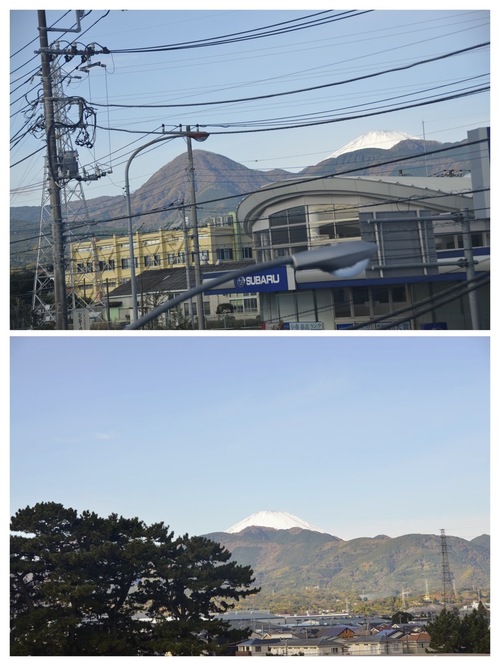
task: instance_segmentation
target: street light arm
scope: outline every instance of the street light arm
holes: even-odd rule
[[[127,162],[125,170],[125,192],[127,203],[129,246],[131,284],[133,304],[133,319],[135,322],[138,318],[137,291],[137,285],[135,271],[135,265],[134,244],[132,219],[131,200],[129,180],[129,169],[131,163],[137,154],[150,146],[163,141],[170,140],[176,137],[163,135],[139,147],[133,152]]]
[[[375,244],[362,241],[353,241],[318,248],[279,258],[268,262],[246,266],[208,280],[163,303],[125,327],[130,330],[138,329],[177,305],[198,295],[205,291],[237,278],[280,266],[291,265],[297,270],[318,269],[345,277],[352,276],[365,269],[370,257],[375,253],[377,248]],[[343,270],[349,272],[343,274]]]
[[[125,169],[125,192],[127,203],[128,226],[131,282],[133,319],[134,322],[138,320],[137,287],[135,268],[134,243],[132,219],[131,199],[129,180],[129,169],[131,163],[138,153],[155,144],[179,137],[185,137],[189,140],[204,141],[209,137],[209,133],[197,130],[192,132],[188,126],[186,131],[171,132],[165,133],[160,136],[137,148],[132,154],[128,160]]]

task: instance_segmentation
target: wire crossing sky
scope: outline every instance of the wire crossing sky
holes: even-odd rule
[[[96,137],[91,146],[78,147],[80,166],[92,172],[97,165],[109,175],[85,186],[85,198],[123,194],[125,164],[133,151],[157,133],[188,125],[211,132],[202,149],[224,155],[248,167],[264,170],[280,168],[295,172],[322,160],[363,133],[384,129],[397,130],[432,141],[453,142],[466,140],[468,130],[489,125],[489,65],[490,11],[460,8],[460,3],[447,10],[381,9],[370,7],[346,10],[323,9],[320,4],[314,12],[301,9],[236,9],[231,8],[147,10],[131,9],[84,10],[79,32],[74,32],[75,13],[68,10],[46,10],[50,44],[67,56],[60,56],[62,82],[66,96],[82,100]],[[40,205],[42,199],[44,140],[37,10],[10,11],[11,131],[11,206]],[[165,143],[135,163],[130,188],[137,189],[158,169],[186,150],[183,140]]]

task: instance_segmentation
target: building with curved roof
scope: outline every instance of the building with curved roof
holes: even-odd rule
[[[239,205],[237,217],[245,233],[251,235],[255,260],[258,264],[328,244],[357,240],[375,242],[378,251],[365,271],[353,278],[337,277],[319,270],[287,271],[286,289],[260,292],[261,312],[265,328],[316,329],[370,328],[427,329],[489,329],[489,131],[485,129],[488,151],[470,163],[472,176],[414,177],[333,176],[291,180],[266,186],[245,198]],[[488,190],[488,207],[478,208],[474,194]],[[477,186],[477,172],[481,173],[482,188]]]

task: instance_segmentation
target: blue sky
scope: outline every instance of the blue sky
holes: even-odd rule
[[[65,94],[84,97],[97,111],[97,130],[93,148],[79,148],[80,164],[92,171],[96,163],[111,174],[84,187],[85,198],[123,194],[125,163],[135,148],[148,141],[163,123],[168,131],[179,125],[202,125],[211,135],[206,143],[193,146],[224,155],[250,168],[298,170],[327,158],[331,153],[362,134],[374,130],[400,130],[419,137],[444,142],[465,140],[470,129],[490,124],[488,93],[376,115],[371,113],[483,86],[489,81],[489,48],[484,48],[412,68],[342,85],[331,84],[400,67],[489,41],[489,11],[461,3],[440,4],[421,2],[416,9],[394,10],[394,3],[357,3],[357,16],[313,28],[256,40],[204,48],[173,50],[159,53],[123,53],[94,57],[90,76],[76,70],[77,58],[68,63],[66,73],[74,75]],[[169,3],[170,10],[137,10],[138,3],[121,3],[118,10],[94,10],[82,21],[83,35],[50,33],[50,40],[76,38],[81,44],[98,43],[112,51],[193,41],[251,30],[332,9],[320,1],[311,10],[297,3],[251,4],[257,10],[249,10],[244,3],[236,9],[226,3],[211,3],[208,11],[202,3]],[[43,152],[27,157],[42,146],[42,139],[30,134],[18,141],[26,129],[25,104],[35,98],[38,79],[30,80],[39,65],[36,3],[24,3],[22,11],[11,11],[10,48],[12,136],[17,136],[11,154],[11,206],[40,205],[42,194]],[[175,139],[136,159],[131,170],[130,182],[132,191],[143,185],[154,172],[186,150],[183,139]],[[328,86],[304,93],[235,103],[231,100],[286,92],[315,86]],[[61,10],[51,10],[48,3],[47,23],[67,27]],[[117,108],[108,104],[148,105],[181,104],[178,108]],[[308,123],[320,119],[329,121],[325,124],[268,131],[273,126]]]
[[[147,523],[162,520],[177,533],[202,534],[223,530],[259,510],[284,510],[344,539],[381,534],[445,533],[469,539],[489,531],[489,337],[479,336],[299,336],[278,334],[263,336],[52,336],[11,336],[11,511],[42,501],[54,501],[82,510],[137,516]]]

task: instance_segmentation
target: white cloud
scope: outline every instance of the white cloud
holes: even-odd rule
[[[104,441],[116,439],[117,435],[115,431],[111,431],[107,432],[98,432],[92,433],[93,440]]]

